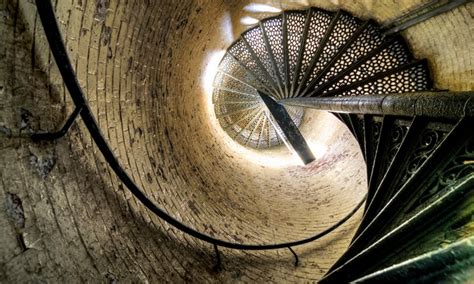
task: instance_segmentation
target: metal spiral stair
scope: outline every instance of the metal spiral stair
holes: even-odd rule
[[[438,244],[442,240],[449,243],[467,236],[460,235],[451,241],[447,236],[458,234],[460,228],[471,232],[469,245],[463,248],[464,259],[468,259],[471,266],[474,253],[474,240],[470,223],[474,212],[474,137],[472,130],[473,122],[473,92],[456,94],[459,100],[456,112],[460,116],[451,116],[442,112],[449,111],[441,105],[453,105],[452,93],[416,93],[367,96],[357,98],[347,104],[359,105],[364,104],[373,105],[372,100],[385,101],[388,110],[397,105],[421,110],[423,99],[440,101],[423,115],[410,115],[407,111],[396,115],[377,111],[373,113],[363,113],[355,108],[347,114],[340,114],[347,117],[346,124],[358,141],[366,161],[368,173],[368,193],[362,221],[348,249],[334,265],[321,282],[338,283],[353,281],[361,277],[361,282],[387,281],[384,275],[386,268],[404,261],[407,255],[417,256],[422,253],[428,254],[418,263],[411,264],[406,275],[396,274],[397,279],[409,279],[404,277],[422,277],[410,271],[431,258],[430,252],[439,249]],[[426,281],[439,281],[440,273],[417,267],[426,274]],[[440,271],[461,262],[455,257],[444,267],[436,266],[436,270]],[[303,106],[302,100],[295,100],[288,103]],[[447,251],[441,260],[445,261],[451,253]],[[317,100],[310,99],[305,102],[311,101],[319,109]],[[342,99],[338,98],[331,103],[341,103]],[[323,97],[322,105],[327,104]],[[374,276],[366,276],[374,272]]]
[[[388,34],[373,21],[362,21],[342,11],[332,12],[312,8],[302,11],[286,11],[278,16],[262,20],[259,25],[248,30],[230,47],[222,60],[215,80],[214,99],[216,115],[228,134],[244,145],[261,148],[279,145],[290,137],[281,126],[277,112],[286,111],[296,127],[301,124],[305,107],[331,111],[345,123],[359,143],[367,165],[368,193],[362,221],[348,249],[320,282],[341,283],[359,280],[365,282],[388,280],[384,269],[393,265],[398,272],[412,249],[414,257],[422,254],[404,275],[397,274],[398,279],[419,278],[409,270],[420,264],[427,265],[423,271],[425,279],[437,280],[441,271],[449,271],[434,264],[438,271],[429,271],[430,252],[440,248],[431,241],[468,225],[474,212],[474,140],[473,125],[474,101],[472,92],[454,94],[433,90],[427,61],[414,59],[403,38],[397,34]],[[469,263],[474,263],[468,255],[474,255],[474,240],[472,236],[462,243],[462,252]],[[436,252],[442,260],[451,261],[446,267],[463,267],[457,258],[449,260],[450,250]]]
[[[361,223],[349,247],[323,278],[321,283],[344,283],[353,282],[386,283],[415,281],[444,282],[446,275],[459,276],[458,272],[471,271],[474,266],[474,231],[472,224],[474,211],[474,92],[438,92],[432,89],[426,61],[414,60],[402,38],[396,35],[387,36],[371,21],[361,21],[341,11],[334,13],[312,8],[304,11],[288,11],[276,17],[264,20],[256,27],[248,31],[230,47],[220,65],[220,70],[215,81],[214,99],[217,117],[226,131],[243,144],[259,148],[275,146],[283,141],[302,151],[308,150],[297,146],[306,142],[300,137],[292,136],[301,122],[305,108],[331,111],[345,123],[359,143],[367,165],[368,193]],[[38,11],[53,55],[76,108],[60,131],[49,133],[34,133],[32,140],[53,140],[64,136],[76,118],[80,115],[98,148],[119,179],[141,203],[157,216],[181,231],[214,246],[218,269],[221,263],[218,247],[243,250],[289,249],[298,263],[298,257],[292,247],[309,243],[335,230],[357,211],[362,202],[348,215],[324,231],[305,239],[284,243],[263,245],[234,243],[212,237],[197,231],[169,215],[145,195],[120,164],[101,132],[76,77],[60,32],[51,1],[36,0]],[[448,242],[449,246],[440,249],[440,243]]]
[[[259,93],[265,94],[276,101],[298,97],[316,97],[347,96],[428,90],[432,87],[426,60],[414,60],[402,37],[396,35],[386,36],[374,21],[362,21],[342,11],[331,12],[313,8],[305,10],[286,11],[277,16],[263,20],[256,26],[243,33],[240,38],[229,47],[220,64],[214,83],[213,100],[216,116],[224,130],[239,143],[255,148],[266,148],[282,144],[286,139],[282,132],[260,97]],[[304,108],[285,105],[286,110],[296,126],[301,124],[304,112]]]

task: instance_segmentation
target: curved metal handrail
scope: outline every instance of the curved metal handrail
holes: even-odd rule
[[[304,239],[282,243],[261,245],[257,244],[243,244],[231,242],[215,238],[200,232],[182,223],[167,213],[150,200],[140,189],[122,167],[110,148],[102,133],[93,115],[77,79],[69,58],[58,26],[53,8],[50,0],[36,0],[37,10],[41,20],[47,39],[61,75],[76,107],[74,112],[65,124],[65,126],[59,133],[34,135],[33,138],[40,139],[43,137],[57,138],[63,135],[71,125],[79,113],[94,141],[107,162],[119,178],[136,198],[147,208],[160,218],[179,230],[191,236],[203,241],[214,245],[218,255],[217,246],[233,249],[246,250],[266,250],[288,248],[295,255],[297,265],[298,259],[291,247],[308,243],[318,239],[326,235],[334,230],[344,223],[354,215],[366,200],[367,195],[343,218],[325,230],[319,233]]]

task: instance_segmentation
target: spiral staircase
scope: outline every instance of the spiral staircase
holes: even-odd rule
[[[345,124],[358,143],[367,167],[367,196],[350,213],[322,232],[303,240],[273,244],[248,244],[221,239],[204,233],[172,216],[144,191],[134,177],[121,165],[95,117],[71,63],[50,1],[36,0],[39,16],[61,76],[76,108],[60,131],[52,133],[35,133],[26,137],[41,145],[46,140],[55,140],[67,134],[80,115],[95,144],[94,153],[101,152],[117,181],[120,193],[129,190],[125,198],[144,207],[150,219],[157,219],[164,227],[153,227],[151,231],[164,229],[162,240],[168,241],[168,231],[182,233],[186,248],[200,246],[199,262],[207,252],[201,245],[213,245],[215,266],[206,273],[218,280],[227,261],[221,259],[221,251],[289,249],[295,259],[295,271],[306,256],[296,254],[292,247],[306,244],[327,235],[347,221],[365,204],[361,221],[347,249],[320,281],[324,283],[367,282],[371,283],[460,281],[467,282],[474,278],[474,242],[472,225],[474,197],[474,93],[434,89],[427,60],[415,58],[401,35],[396,32],[407,23],[382,26],[371,20],[361,20],[342,10],[332,12],[316,8],[289,11],[260,21],[258,25],[246,31],[227,50],[220,63],[214,80],[212,100],[216,117],[224,132],[237,142],[256,151],[263,151],[285,145],[309,165],[316,159],[300,128],[310,109],[329,111]],[[16,195],[9,195],[14,217],[22,217],[16,228],[18,241],[27,253],[31,242],[24,240],[25,216],[20,198]],[[133,244],[126,243],[132,253],[126,257],[141,255]],[[106,273],[107,281],[113,283],[117,280],[113,273]],[[80,239],[86,248],[87,233]],[[136,242],[149,239],[138,234]],[[174,247],[168,251],[163,247],[164,254],[173,254]],[[146,261],[163,260],[155,255]],[[81,275],[86,282],[94,276]],[[88,250],[86,259],[94,259]],[[96,8],[100,12],[102,8],[99,1]],[[138,226],[147,227],[147,220]],[[165,268],[180,266],[173,263]],[[0,265],[0,276],[5,272]],[[134,212],[132,220],[138,219]]]
[[[402,37],[398,35],[385,36],[380,28],[372,21],[362,21],[342,11],[333,13],[314,8],[304,11],[287,11],[280,15],[261,21],[259,25],[246,31],[227,51],[219,66],[219,71],[215,79],[213,98],[216,116],[224,130],[232,137],[244,145],[258,148],[279,145],[285,141],[285,135],[269,113],[259,94],[267,95],[274,100],[303,97],[319,97],[352,96],[429,90],[432,85],[426,61],[414,59]],[[304,112],[302,108],[287,105],[286,109],[296,127],[300,124]]]
[[[471,243],[461,247],[462,261],[450,259],[444,268],[419,261],[421,268],[415,272],[403,271],[400,267],[373,275],[369,274],[402,261],[397,252],[414,250],[421,255],[430,251],[424,246],[427,241],[426,237],[440,234],[464,223],[451,216],[461,208],[465,208],[464,222],[468,222],[472,209],[474,182],[474,157],[473,106],[472,93],[459,93],[453,100],[447,93],[434,90],[427,61],[414,58],[403,38],[398,33],[386,35],[376,23],[358,19],[342,11],[332,12],[312,8],[305,10],[286,11],[279,15],[262,20],[258,25],[246,31],[228,49],[220,64],[214,84],[213,100],[216,116],[228,135],[243,145],[255,148],[273,147],[284,143],[299,154],[306,165],[314,160],[307,145],[298,130],[306,107],[332,111],[347,126],[359,143],[367,165],[368,179],[368,194],[362,221],[348,249],[321,281],[334,283],[384,281],[407,279],[422,281],[440,280],[444,272],[473,264],[474,251]]]

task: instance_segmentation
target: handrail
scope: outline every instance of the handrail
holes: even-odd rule
[[[241,244],[227,241],[215,238],[200,232],[182,223],[170,215],[160,208],[147,197],[135,183],[123,168],[113,153],[102,133],[93,115],[77,79],[69,58],[58,26],[53,8],[50,0],[36,0],[37,10],[41,20],[52,53],[65,84],[76,107],[76,109],[66,125],[61,132],[65,134],[73,120],[79,113],[95,143],[109,165],[123,183],[140,202],[160,218],[179,230],[187,234],[200,240],[214,245],[218,254],[217,246],[233,249],[246,250],[264,250],[288,248],[294,254],[291,247],[308,243],[318,239],[326,235],[336,229],[354,215],[366,200],[367,195],[343,218],[333,225],[325,230],[319,233],[304,239],[282,243],[261,245],[257,244]],[[41,134],[32,136],[39,139],[48,137],[48,135]],[[51,134],[49,137],[58,139],[58,135]]]
[[[329,111],[337,113],[369,114],[376,115],[392,115],[412,117],[417,116],[421,116],[435,118],[454,119],[458,119],[463,116],[474,116],[474,91],[456,92],[441,91],[433,92],[426,92],[398,93],[391,94],[350,96],[346,97],[324,97],[292,98],[279,101],[282,105],[310,108]]]
[[[423,4],[411,10],[409,10],[404,14],[394,19],[387,21],[383,26],[386,35],[398,33],[424,21],[452,10],[462,5],[466,4],[470,2],[470,0],[433,0]]]

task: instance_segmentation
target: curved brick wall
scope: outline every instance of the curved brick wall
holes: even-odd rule
[[[300,166],[284,147],[262,151],[245,149],[226,136],[215,119],[210,101],[210,90],[214,68],[226,48],[247,27],[240,22],[246,16],[261,18],[271,14],[245,11],[242,1],[98,1],[56,1],[57,16],[73,63],[100,127],[122,164],[148,196],[168,212],[188,225],[213,236],[241,243],[270,243],[299,239],[321,231],[345,215],[363,196],[366,189],[365,166],[358,147],[344,125],[328,113],[308,111],[302,124],[302,132],[316,149],[318,160],[307,167]],[[66,281],[73,279],[100,281],[243,281],[308,281],[320,278],[347,246],[360,218],[360,212],[342,227],[319,241],[294,249],[300,255],[300,265],[295,269],[290,251],[243,252],[221,249],[223,268],[219,273],[212,269],[215,260],[211,246],[186,236],[155,217],[132,197],[107,166],[80,119],[66,138],[53,142],[32,143],[24,136],[31,132],[58,128],[73,108],[50,53],[34,5],[28,1],[9,1],[0,4],[0,32],[6,40],[0,47],[0,144],[1,181],[0,186],[0,279]],[[473,43],[468,23],[473,9],[471,4],[416,26],[404,32],[416,55],[430,58],[437,87],[455,90],[472,90],[472,59],[467,45]],[[390,2],[364,1],[352,6],[352,1],[338,1],[343,8],[362,17],[372,16],[379,20],[390,18],[412,5],[409,0],[403,7]],[[333,9],[338,7],[326,1],[309,1],[312,5]],[[295,8],[296,4],[277,3],[275,8]]]

